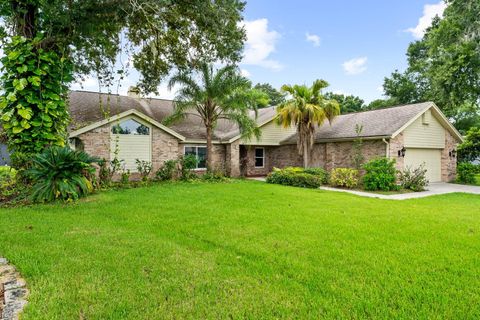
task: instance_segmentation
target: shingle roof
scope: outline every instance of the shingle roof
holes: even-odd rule
[[[140,99],[127,96],[94,92],[80,91],[72,91],[69,96],[69,106],[72,122],[69,129],[73,131],[102,120],[129,110],[134,109],[159,122],[161,122],[169,115],[173,113],[173,101],[169,100],[152,98]],[[195,139],[202,140],[206,139],[206,131],[202,121],[197,115],[189,115],[186,119],[169,126],[173,130],[189,139]],[[231,121],[219,120],[216,128],[214,132],[214,140],[221,140],[230,139],[239,135],[239,129],[237,125]],[[273,118],[275,114],[275,109],[271,106],[270,108],[260,109],[258,113],[257,122],[260,124]],[[255,118],[253,110],[250,117]]]
[[[396,132],[417,115],[424,110],[433,105],[432,101],[431,102],[419,103],[399,106],[383,109],[341,115],[335,118],[331,125],[327,121],[317,130],[315,140],[317,142],[332,140],[353,139],[357,137],[355,129],[357,124],[364,127],[359,136],[363,138],[372,137],[385,137],[390,136]],[[294,134],[280,143],[285,144],[291,144],[296,143],[298,135]]]

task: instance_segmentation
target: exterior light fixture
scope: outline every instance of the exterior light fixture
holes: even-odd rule
[[[405,147],[402,147],[402,149],[398,150],[398,157],[405,157],[406,149]]]
[[[457,151],[454,149],[453,149],[449,152],[449,156],[453,158],[455,158],[457,154]]]

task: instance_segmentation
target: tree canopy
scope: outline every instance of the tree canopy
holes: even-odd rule
[[[324,95],[326,99],[331,99],[335,100],[339,103],[341,112],[341,114],[345,114],[350,113],[364,111],[365,107],[364,100],[357,96],[351,95],[338,94],[329,92],[328,92]]]
[[[454,120],[457,128],[464,131],[469,128],[464,125],[470,125],[479,120],[480,108],[480,26],[477,19],[480,15],[480,2],[476,0],[447,0],[447,6],[441,19],[436,17],[421,40],[411,43],[407,51],[408,67],[404,72],[394,71],[391,76],[384,81],[384,90],[389,97],[394,98],[400,103],[410,103],[430,100],[435,102],[447,116]]]
[[[254,88],[263,92],[267,94],[270,100],[269,104],[273,106],[277,106],[284,102],[285,100],[286,94],[274,88],[271,84],[267,83],[257,83],[254,87]]]

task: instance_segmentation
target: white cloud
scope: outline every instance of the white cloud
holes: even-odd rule
[[[355,58],[344,62],[342,65],[346,73],[350,75],[354,75],[359,74],[367,70],[367,66],[366,65],[367,61],[367,57],[358,57],[360,58]]]
[[[249,78],[251,75],[251,74],[248,70],[244,69],[241,69],[240,72],[243,77]]]
[[[432,20],[435,16],[443,17],[443,13],[447,5],[444,1],[440,1],[439,3],[435,4],[426,4],[423,9],[423,16],[420,18],[416,27],[407,29],[406,31],[411,33],[416,39],[421,39],[423,36],[427,28],[431,26]]]
[[[263,67],[274,70],[279,70],[284,67],[277,61],[268,57],[276,50],[276,45],[281,36],[276,30],[268,30],[268,19],[261,19],[250,21],[245,21],[242,23],[246,31],[247,37],[245,46],[244,57],[242,63],[248,65],[254,65]]]
[[[320,45],[320,40],[321,40],[319,36],[315,34],[311,34],[307,32],[306,35],[306,41],[312,43],[314,47],[319,47]]]

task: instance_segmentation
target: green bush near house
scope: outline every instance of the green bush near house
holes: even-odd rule
[[[36,155],[33,159],[31,168],[25,172],[33,182],[31,197],[33,201],[40,202],[48,202],[56,200],[75,200],[90,193],[93,190],[92,177],[95,170],[92,164],[98,162],[99,160],[82,151],[77,150],[73,150],[67,147],[52,146],[46,149],[40,154]]]
[[[396,182],[396,176],[395,159],[379,158],[378,159],[374,159],[366,163],[362,166],[365,171],[363,178],[363,185],[365,190],[372,191],[391,191],[400,189]]]
[[[471,184],[475,184],[476,182],[476,175],[478,171],[478,170],[477,166],[471,163],[467,162],[462,162],[457,165],[457,181],[458,183]]]
[[[267,176],[266,181],[267,183],[285,185],[298,187],[309,188],[319,188],[322,184],[322,178],[317,175],[306,173],[300,168],[288,167],[290,168],[280,169],[274,168],[274,170]]]
[[[406,167],[403,171],[399,171],[398,178],[401,184],[402,188],[410,190],[417,192],[424,191],[429,182],[427,178],[426,179],[426,175],[427,169],[426,171],[425,165],[420,165],[422,166],[416,168]]]
[[[354,188],[358,185],[358,178],[359,174],[358,170],[350,168],[336,168],[331,171],[330,175],[329,184],[335,187]]]

